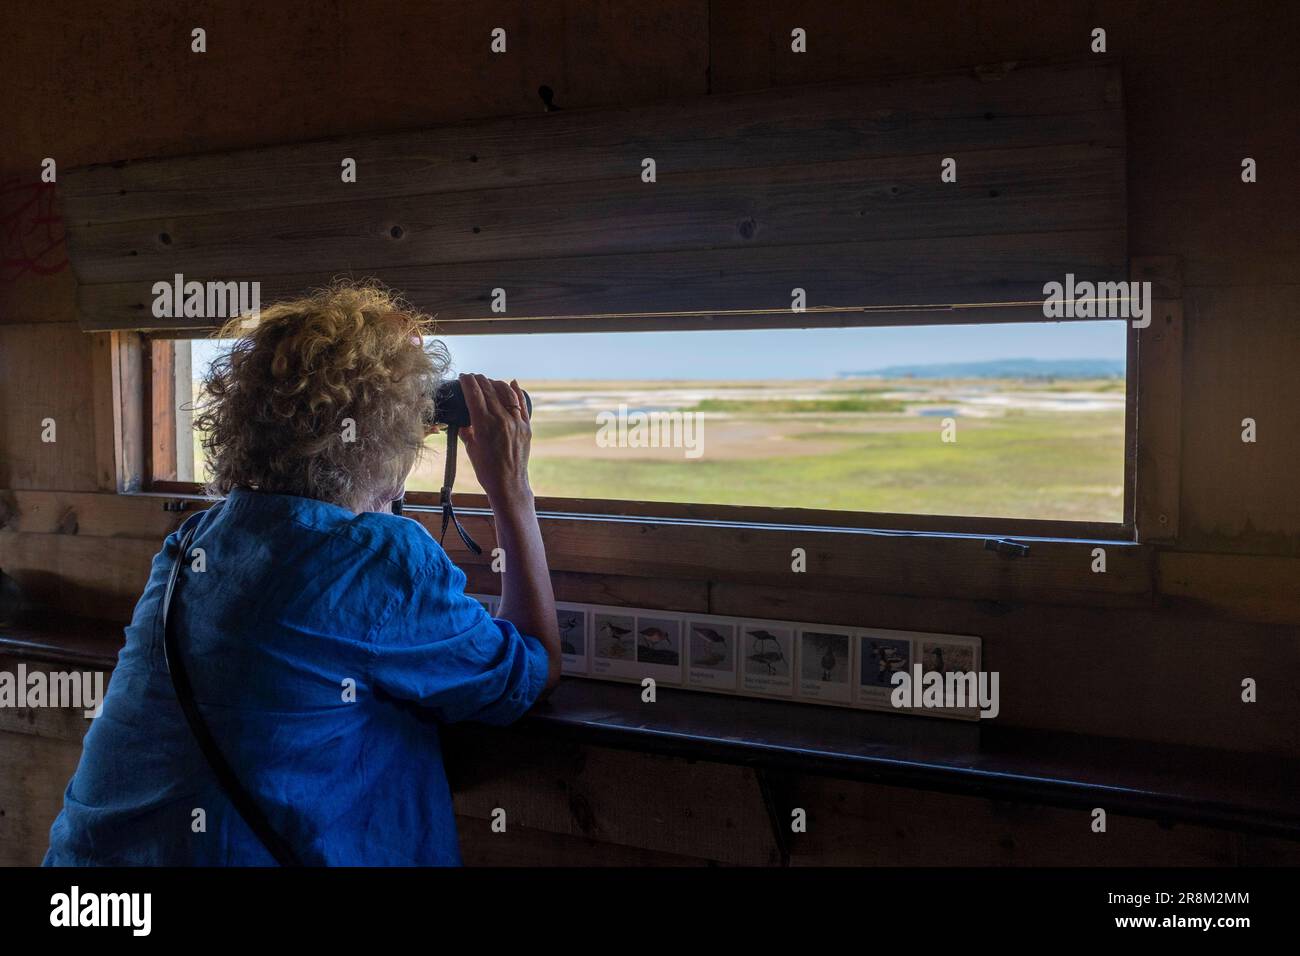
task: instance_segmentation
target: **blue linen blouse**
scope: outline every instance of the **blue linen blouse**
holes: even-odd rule
[[[506,725],[526,713],[544,689],[549,664],[542,644],[503,620],[493,620],[464,590],[466,578],[422,525],[401,516],[352,512],[318,500],[238,489],[166,538],[134,613],[99,717],[94,720],[52,831],[45,865],[272,865],[274,860],[225,797],[184,720],[167,672],[158,612],[171,564],[188,526],[199,526],[175,596],[175,626],[200,709],[237,776],[304,863],[320,865],[454,865],[460,862],[451,798],[441,755],[438,726],[464,720]]]

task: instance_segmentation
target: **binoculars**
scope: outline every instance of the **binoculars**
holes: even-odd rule
[[[470,426],[470,415],[459,379],[452,378],[440,382],[434,393],[434,417],[433,424],[444,425],[451,429]],[[531,396],[525,391],[523,395],[530,415],[532,410]]]
[[[434,412],[432,425],[445,425],[447,434],[447,448],[444,471],[444,482],[440,493],[442,516],[442,522],[440,542],[444,541],[448,525],[453,523],[459,536],[470,551],[477,555],[482,553],[482,549],[462,526],[455,514],[452,502],[452,489],[455,482],[457,454],[457,439],[459,428],[471,426],[470,414],[459,378],[440,381],[433,394]],[[400,516],[403,512],[403,504],[400,498],[393,502],[393,513]],[[523,396],[530,416],[532,411],[531,398],[525,390]]]

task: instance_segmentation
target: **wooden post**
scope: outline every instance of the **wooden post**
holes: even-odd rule
[[[1176,256],[1134,258],[1131,271],[1133,281],[1152,282],[1150,326],[1132,332],[1138,337],[1138,367],[1136,403],[1136,434],[1135,457],[1136,486],[1135,523],[1139,542],[1173,542],[1178,536],[1180,499],[1182,375],[1184,331],[1180,264]]]

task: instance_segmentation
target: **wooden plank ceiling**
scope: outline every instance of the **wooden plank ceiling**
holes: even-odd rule
[[[1124,125],[1117,65],[1110,63],[957,72],[862,85],[789,89],[699,98],[645,108],[560,112],[230,153],[96,165],[68,172],[60,183],[84,329],[202,329],[217,323],[207,319],[153,317],[153,284],[182,273],[187,281],[261,281],[263,304],[346,276],[380,278],[447,325],[470,331],[604,327],[639,321],[662,326],[757,325],[841,324],[844,310],[1040,301],[1044,282],[1065,277],[1124,280],[1126,270]],[[807,305],[835,317],[790,316],[791,289],[807,289]],[[506,289],[507,314],[490,312],[492,289]],[[341,182],[342,159],[357,160],[356,183]],[[939,179],[945,157],[957,160],[957,182]],[[656,160],[657,182],[642,182],[642,160]]]

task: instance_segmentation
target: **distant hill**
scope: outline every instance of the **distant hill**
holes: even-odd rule
[[[840,377],[918,378],[923,379],[973,378],[1087,379],[1125,376],[1125,364],[1123,360],[1098,358],[1047,360],[1024,358],[1009,358],[983,361],[889,366],[872,370],[841,372]]]

